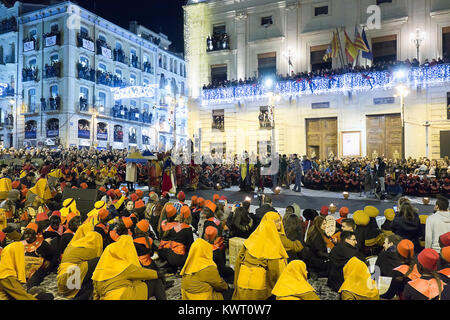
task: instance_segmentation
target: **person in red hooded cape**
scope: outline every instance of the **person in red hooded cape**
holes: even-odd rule
[[[163,166],[163,172],[162,187],[161,191],[164,192],[170,192],[170,191],[173,187],[171,175],[173,168],[173,163],[170,156],[170,152],[169,151],[164,159]]]

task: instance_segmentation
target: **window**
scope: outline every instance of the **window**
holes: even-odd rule
[[[173,58],[170,58],[170,72],[173,72]]]
[[[31,59],[28,61],[28,65],[31,67],[35,67],[36,65],[36,59]]]
[[[442,33],[443,31],[443,37],[442,41],[443,45],[443,56],[444,60],[450,58],[450,27],[444,27]]]
[[[211,68],[211,81],[212,83],[217,84],[219,83],[227,80],[227,65],[225,64],[221,65],[212,65]]]
[[[50,87],[50,95],[52,98],[56,98],[58,95],[58,86],[56,85],[54,85]]]
[[[105,36],[100,34],[98,38],[103,41],[106,42],[106,37]]]
[[[59,26],[56,22],[55,24],[52,24],[51,27],[51,32],[58,32],[59,30]]]
[[[122,126],[118,125],[115,125],[114,128],[114,141],[117,142],[123,142],[123,130]]]
[[[80,28],[80,34],[83,36],[88,37],[89,35],[89,31],[86,27],[82,26]]]
[[[84,56],[80,56],[80,62],[83,67],[88,68],[89,66],[89,60],[88,58]]]
[[[107,72],[107,68],[105,64],[101,63],[99,63],[98,69],[103,72]]]
[[[33,88],[28,90],[28,102],[29,112],[34,112],[34,109],[36,105],[36,89]]]
[[[322,45],[320,46],[315,46],[311,47],[310,51],[310,55],[311,71],[314,72],[318,70],[327,69],[331,69],[332,67],[332,59],[330,58],[326,61],[323,60],[323,58],[329,45]]]
[[[314,15],[317,16],[324,15],[328,15],[328,6],[322,6],[318,7],[315,7],[314,10]]]
[[[136,75],[132,74],[130,76],[130,84],[133,85],[137,85],[137,82]]]
[[[131,49],[130,52],[130,58],[137,57],[137,53],[135,49]]]
[[[177,62],[178,61],[174,60],[174,66],[173,71],[176,75],[177,73],[177,71],[178,67]]]
[[[114,47],[118,50],[121,50],[122,48],[122,44],[118,42],[116,43],[116,47]]]
[[[219,130],[223,132],[224,130],[224,109],[219,109],[221,110],[213,110],[212,116],[213,118],[212,125],[212,129],[214,129]]]
[[[397,39],[396,35],[389,35],[381,37],[372,38],[372,42],[373,62],[375,64],[381,62],[397,61]]]
[[[258,70],[259,76],[263,76],[261,77],[275,75],[277,74],[276,63],[276,52],[270,52],[272,53],[258,54],[257,59],[258,57]]]
[[[224,24],[217,24],[219,25],[214,25],[213,28],[213,35],[216,34],[220,35],[221,34],[225,34],[226,32],[226,25]]]
[[[218,154],[226,154],[226,143],[210,143],[210,152],[213,156],[217,153]]]
[[[167,56],[164,55],[163,58],[163,68],[167,70]]]
[[[106,105],[106,93],[102,92],[99,92],[98,97],[98,106],[102,106],[105,107]]]
[[[131,100],[130,103],[131,106],[135,108],[136,108],[137,104],[135,100]]]
[[[149,86],[150,84],[148,79],[143,79],[143,85],[145,86]]]
[[[265,16],[267,17],[262,17],[261,20],[261,26],[263,26],[267,27],[273,24],[273,21],[272,16]]]
[[[52,56],[51,54],[50,61],[53,63],[55,63],[59,61],[59,55],[57,54],[53,54]]]
[[[80,87],[80,97],[84,99],[88,100],[89,96],[89,89],[85,87]]]
[[[120,79],[122,79],[122,71],[120,69],[116,69],[115,72],[116,76]]]
[[[30,38],[32,38],[36,40],[37,38],[37,30],[35,29],[31,29],[33,30],[30,30],[29,34]]]

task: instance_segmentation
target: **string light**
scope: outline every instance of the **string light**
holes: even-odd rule
[[[153,85],[149,86],[131,86],[123,88],[111,88],[111,90],[114,96],[114,100],[129,99],[146,97],[147,98],[154,98],[155,96],[155,87],[156,86]]]
[[[394,72],[382,71],[363,73],[350,73],[328,77],[316,77],[310,80],[305,79],[282,81],[276,82],[274,91],[279,93],[283,97],[303,96],[327,94],[342,94],[369,91],[376,89],[382,89],[386,90],[391,89],[401,83],[406,87],[416,87],[420,85],[428,87],[439,85],[446,82],[450,82],[450,64],[443,64],[430,67],[419,67],[401,71],[401,75]],[[270,97],[270,91],[262,84],[251,84],[233,87],[210,89],[203,90],[202,97],[202,104],[207,105],[221,103],[232,103],[238,100],[256,100]]]

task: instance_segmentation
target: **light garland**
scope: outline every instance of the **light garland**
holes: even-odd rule
[[[149,86],[131,86],[123,88],[111,88],[111,90],[114,96],[114,100],[128,99],[141,98],[145,97],[146,98],[154,98],[155,96],[155,89],[156,85],[151,85]]]
[[[382,71],[362,73],[349,73],[341,75],[325,77],[319,76],[309,80],[305,79],[282,81],[276,82],[276,87],[274,91],[285,97],[330,94],[340,94],[369,91],[375,89],[390,89],[399,84],[403,84],[408,87],[416,87],[420,85],[430,87],[438,85],[443,83],[450,82],[450,64],[443,64],[430,67],[421,67],[411,68],[405,72],[406,74],[403,79],[396,79],[395,72]],[[270,90],[261,84],[252,84],[232,87],[212,89],[204,89],[202,93],[202,105],[209,105],[221,103],[232,103],[238,100],[256,100],[269,97]]]

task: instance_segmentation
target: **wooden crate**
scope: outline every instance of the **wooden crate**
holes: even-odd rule
[[[229,265],[233,268],[234,268],[235,262],[240,250],[241,250],[242,247],[244,242],[247,239],[236,237],[229,239]]]

